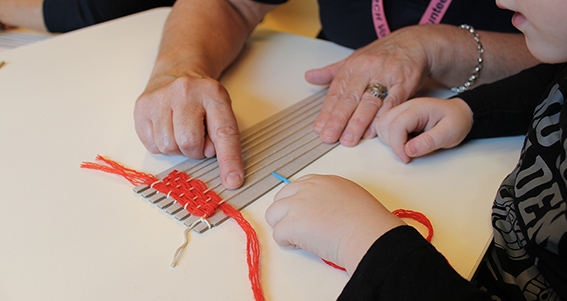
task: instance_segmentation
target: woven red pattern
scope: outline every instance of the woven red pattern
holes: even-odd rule
[[[173,198],[188,211],[193,215],[205,218],[212,216],[217,211],[222,200],[214,191],[208,190],[206,185],[200,180],[191,178],[190,176],[184,173],[175,170],[162,180],[153,183],[152,186],[156,190]]]
[[[246,234],[247,242],[247,260],[249,271],[249,277],[254,295],[255,299],[260,301],[264,300],[263,292],[261,286],[259,275],[259,264],[260,250],[259,243],[256,232],[240,212],[228,204],[223,202],[221,198],[213,191],[208,189],[206,185],[200,180],[192,178],[185,173],[179,172],[175,170],[162,180],[158,180],[155,176],[127,168],[113,161],[106,159],[101,156],[97,156],[96,160],[106,163],[105,165],[89,162],[83,162],[80,168],[85,168],[99,170],[109,173],[120,175],[134,185],[144,184],[150,186],[154,189],[172,198],[185,208],[190,214],[204,218],[211,217],[219,208],[228,216],[235,220]]]

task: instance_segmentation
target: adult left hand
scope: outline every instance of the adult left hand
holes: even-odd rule
[[[313,84],[324,85],[330,85],[329,90],[320,113],[315,122],[314,129],[325,143],[333,143],[338,141],[345,146],[355,146],[361,138],[371,138],[376,136],[376,131],[371,125],[377,114],[381,115],[391,108],[405,101],[422,87],[424,80],[429,75],[428,40],[422,34],[425,29],[430,30],[427,26],[415,26],[398,30],[385,37],[357,50],[347,58],[336,63],[320,69],[308,70],[305,75],[307,81]],[[388,92],[383,101],[366,90],[370,83],[377,83],[387,88]]]

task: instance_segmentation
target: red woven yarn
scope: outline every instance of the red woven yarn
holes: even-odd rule
[[[205,218],[212,216],[219,209],[219,204],[222,200],[214,191],[208,190],[206,186],[201,180],[193,179],[185,173],[174,170],[166,177],[161,181],[153,183],[153,188],[162,193],[168,194],[188,211],[193,215]]]
[[[107,165],[88,162],[83,162],[80,168],[85,168],[98,170],[122,176],[134,185],[146,184],[151,186],[156,190],[171,197],[193,215],[205,218],[212,216],[219,208],[228,216],[235,220],[246,234],[247,242],[247,261],[249,269],[249,277],[254,295],[256,300],[264,300],[263,294],[259,277],[259,262],[260,252],[259,243],[256,232],[240,212],[228,204],[223,202],[221,198],[213,191],[208,189],[202,181],[192,178],[187,174],[174,170],[160,182],[155,176],[127,168],[113,161],[106,159],[101,156],[97,156],[96,160],[106,163]]]

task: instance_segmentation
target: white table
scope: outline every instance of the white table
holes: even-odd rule
[[[202,235],[194,233],[176,269],[169,266],[174,251],[182,242],[183,225],[133,193],[131,185],[119,177],[79,168],[81,161],[92,161],[96,154],[102,154],[135,169],[156,174],[183,160],[181,156],[150,155],[135,135],[132,113],[135,100],[145,86],[156,55],[162,27],[169,9],[157,9],[148,12],[59,36],[28,46],[0,53],[0,59],[9,63],[0,70],[0,142],[0,181],[1,185],[0,236],[0,300],[252,300],[252,294],[247,276],[244,235],[235,223],[230,221]],[[518,159],[522,138],[515,137],[475,141],[458,148],[437,153],[404,165],[378,139],[366,140],[354,148],[338,147],[293,177],[309,173],[337,174],[356,181],[378,197],[390,209],[405,208],[424,212],[436,227],[433,243],[463,276],[470,277],[491,236],[490,215],[492,201],[499,184]],[[321,89],[303,82],[304,70],[329,64],[347,56],[350,50],[322,41],[281,33],[261,31],[255,33],[239,61],[222,77],[232,97],[241,130]],[[258,233],[262,249],[261,278],[268,300],[334,300],[348,279],[347,274],[329,267],[307,252],[282,249],[273,242],[269,225],[264,220],[264,211],[272,201],[277,187],[242,212]]]

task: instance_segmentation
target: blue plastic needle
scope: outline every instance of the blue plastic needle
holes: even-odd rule
[[[291,183],[291,181],[284,177],[280,175],[275,172],[272,172],[273,175],[287,184]]]

